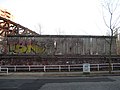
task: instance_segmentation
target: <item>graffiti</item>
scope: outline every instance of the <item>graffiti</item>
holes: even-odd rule
[[[46,48],[40,47],[37,45],[29,45],[25,46],[21,45],[13,45],[11,46],[10,47],[10,52],[19,53],[42,53],[46,50],[44,49]]]
[[[9,46],[9,52],[14,53],[20,53],[18,54],[26,53],[27,54],[31,53],[34,54],[32,53],[38,54],[36,53],[40,54],[44,53],[46,48],[45,49],[45,45],[42,44],[42,45],[39,44],[38,46],[37,42],[31,42],[33,41],[29,42],[25,41],[20,41],[17,43],[10,43]]]

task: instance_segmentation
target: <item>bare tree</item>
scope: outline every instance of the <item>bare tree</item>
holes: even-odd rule
[[[119,6],[120,2],[119,3],[120,0],[103,0],[102,3],[103,10],[102,8],[103,12],[103,18],[104,22],[108,29],[110,33],[110,37],[109,48],[109,73],[111,73],[112,69],[111,65],[111,61],[112,49],[113,37],[115,34],[116,30],[118,30],[120,23],[120,13],[117,12],[119,7],[120,10]]]

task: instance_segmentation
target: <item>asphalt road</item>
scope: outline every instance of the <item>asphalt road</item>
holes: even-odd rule
[[[104,76],[94,77],[45,77],[33,76],[35,77],[31,76],[19,76],[17,79],[17,75],[15,78],[8,78],[8,76],[0,76],[0,90],[120,90],[120,76],[106,76],[102,77]]]

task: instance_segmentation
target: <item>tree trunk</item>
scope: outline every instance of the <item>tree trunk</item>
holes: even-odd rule
[[[111,52],[112,48],[112,35],[111,38],[110,42],[109,55],[109,73],[110,75],[112,70],[111,63],[111,58],[112,60],[111,55],[112,50]]]
[[[112,48],[113,36],[113,30],[111,28],[111,34],[110,41],[109,54],[109,74],[111,74],[112,70],[111,63],[112,57],[111,59],[112,52]]]

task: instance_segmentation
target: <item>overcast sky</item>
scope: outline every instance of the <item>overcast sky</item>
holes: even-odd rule
[[[0,0],[0,5],[1,7],[9,10],[13,14],[15,18],[14,21],[26,27],[30,28],[30,29],[39,33],[40,32],[39,28],[39,24],[41,26],[41,30],[42,34],[54,34],[77,35],[106,35],[107,28],[105,26],[102,17],[101,8],[101,0]]]

